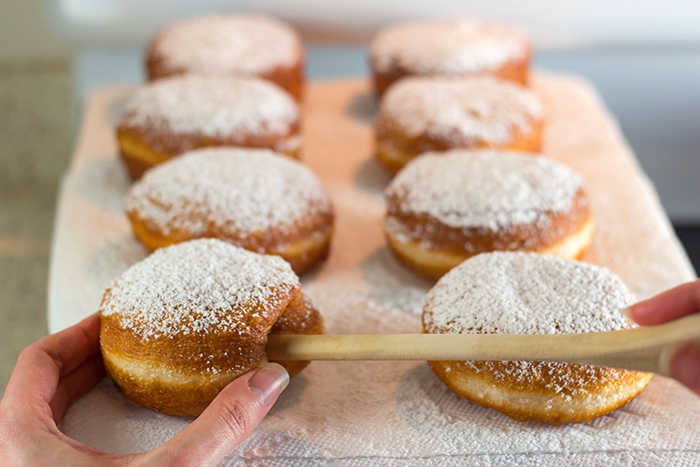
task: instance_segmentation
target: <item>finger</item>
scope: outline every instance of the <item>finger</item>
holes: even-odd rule
[[[645,300],[634,305],[629,309],[630,317],[636,322],[641,325],[651,325],[664,323],[694,313],[700,312],[700,281],[696,280],[682,285],[666,291],[649,299]]]
[[[670,366],[672,376],[700,396],[700,349],[694,345],[687,345],[678,350],[672,358]]]
[[[74,402],[91,389],[105,376],[105,371],[101,355],[97,354],[90,357],[78,367],[68,374],[60,378],[56,393],[50,405],[56,425],[60,422],[65,412]]]
[[[49,404],[54,397],[59,380],[61,376],[69,373],[91,356],[99,353],[99,330],[100,320],[98,314],[94,314],[79,323],[58,333],[46,337],[32,344],[21,352],[7,386],[4,399],[9,403],[20,404],[24,402]]]
[[[289,376],[284,368],[274,363],[269,363],[260,369],[249,372],[230,383],[196,420],[171,440],[151,453],[164,461],[162,465],[190,465],[215,466],[229,452],[246,438],[255,428],[269,410],[289,381]]]

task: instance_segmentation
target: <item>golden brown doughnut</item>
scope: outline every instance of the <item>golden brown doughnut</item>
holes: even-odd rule
[[[390,171],[394,173],[419,154],[429,151],[445,151],[451,149],[481,149],[488,148],[538,152],[541,148],[541,136],[543,124],[543,110],[541,102],[531,91],[518,85],[491,77],[454,78],[407,78],[399,82],[388,91],[381,102],[375,125],[375,135],[378,160]]]
[[[632,303],[632,296],[620,279],[605,268],[586,263],[527,253],[495,252],[481,254],[466,261],[445,275],[427,295],[422,320],[424,333],[499,334],[548,334],[593,332],[626,329],[634,325],[620,312]],[[450,389],[461,397],[497,410],[516,420],[532,420],[554,424],[584,422],[605,414],[629,402],[644,389],[653,374],[584,365],[550,362],[498,361],[471,361],[459,362],[436,361],[428,363],[432,370]]]
[[[278,257],[256,254],[215,239],[200,239],[161,249],[129,269],[106,290],[100,308],[101,317],[100,346],[107,371],[123,395],[148,408],[173,415],[199,415],[231,380],[261,365],[266,357],[265,350],[268,333],[295,334],[323,334],[323,319],[302,294],[298,278],[285,261]],[[279,362],[294,376],[309,362]]]
[[[298,105],[288,93],[273,83],[255,78],[186,75],[157,81],[141,87],[127,100],[122,117],[118,125],[117,134],[121,155],[134,179],[139,178],[147,169],[192,149],[215,146],[229,146],[267,148],[297,158],[301,141]]]
[[[210,148],[192,151],[150,170],[132,186],[126,198],[125,208],[136,235],[150,250],[197,238],[216,238],[257,253],[278,255],[288,261],[297,275],[305,272],[327,257],[333,230],[334,213],[329,197],[315,174],[303,164],[266,149],[220,148]]]
[[[154,37],[147,51],[147,72],[150,80],[183,74],[252,76],[272,81],[288,91],[297,100],[301,99],[304,77],[304,49],[298,34],[286,24],[274,18],[260,15],[215,15],[183,21],[169,26]]]
[[[391,249],[399,259],[417,273],[435,280],[471,256],[488,251],[527,251],[567,258],[579,258],[590,243],[593,231],[593,221],[581,178],[563,165],[534,154],[489,150],[476,151],[455,150],[442,153],[427,153],[413,160],[399,172],[386,188],[387,212],[384,221],[384,229]]]
[[[488,75],[513,81],[525,85],[528,81],[529,62],[533,51],[528,37],[521,31],[512,27],[462,18],[464,19],[434,20],[402,23],[383,29],[370,44],[370,59],[376,95],[379,99],[393,82],[409,76],[434,76],[457,77]]]

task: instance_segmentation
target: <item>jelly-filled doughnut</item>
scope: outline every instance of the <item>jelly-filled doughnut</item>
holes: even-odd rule
[[[489,150],[475,151],[454,150],[443,153],[427,153],[415,159],[402,169],[386,188],[387,211],[384,221],[384,229],[391,249],[400,260],[420,275],[436,279],[471,256],[488,251],[527,251],[567,258],[579,258],[591,242],[593,231],[593,220],[581,177],[563,165],[533,154]]]
[[[443,151],[451,149],[476,149],[491,148],[538,152],[541,148],[541,136],[543,124],[543,107],[538,97],[529,90],[518,85],[491,77],[459,78],[408,78],[398,83],[388,91],[381,103],[375,125],[376,152],[379,162],[392,172],[396,172],[415,156],[427,151]]]
[[[532,53],[532,47],[526,34],[513,27],[471,19],[432,20],[402,23],[382,29],[370,44],[370,62],[374,78],[375,94],[380,98],[390,85],[396,81],[409,76],[439,76],[458,77],[488,75],[510,80],[524,85],[528,83],[529,65]]]
[[[147,169],[192,149],[215,146],[229,146],[267,148],[297,158],[301,141],[298,105],[288,93],[273,83],[254,78],[245,78],[214,76],[180,76],[157,81],[146,85],[135,91],[126,101],[124,111],[117,129],[117,137],[122,157],[134,179],[139,178]]]
[[[334,212],[328,195],[315,174],[303,164],[266,149],[220,148],[209,148],[192,151],[150,170],[131,187],[125,202],[126,211],[136,235],[150,250],[197,238],[217,238],[255,252],[281,256],[290,263],[297,274],[305,272],[327,257],[333,230]]]
[[[107,371],[123,394],[138,403],[153,410],[176,415],[199,415],[228,383],[240,375],[261,365],[266,359],[265,349],[268,334],[323,334],[323,319],[302,294],[298,278],[282,258],[256,254],[215,239],[200,239],[161,249],[129,269],[105,291],[101,306],[100,346]],[[308,362],[279,362],[293,375],[299,373]]]
[[[494,252],[481,254],[466,261],[441,278],[427,296],[422,318],[423,332],[437,334],[455,333],[466,334],[547,334],[613,331],[634,326],[621,312],[633,302],[630,293],[619,278],[604,268],[587,263],[527,253]],[[554,424],[584,422],[605,414],[629,402],[644,389],[653,374],[623,370],[557,362],[491,361],[428,362],[432,370],[454,392],[462,397],[499,411],[516,420],[532,420]]]
[[[304,49],[299,35],[288,25],[274,18],[261,15],[215,15],[182,21],[167,27],[154,37],[147,51],[147,71],[150,81],[170,76],[184,74],[252,76],[275,82],[298,100],[301,96],[304,79]]]

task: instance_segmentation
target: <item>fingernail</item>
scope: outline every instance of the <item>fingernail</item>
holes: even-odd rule
[[[658,306],[651,305],[646,301],[641,301],[631,306],[623,311],[629,318],[636,322],[640,321],[640,320],[644,321],[645,316],[655,311]]]
[[[250,378],[248,385],[249,389],[259,396],[265,406],[269,406],[276,400],[279,395],[287,386],[289,382],[289,376],[286,370],[280,365],[276,363],[267,363]]]
[[[649,307],[645,306],[645,302],[639,302],[623,310],[623,314],[627,316],[630,320],[634,322],[638,322],[641,317],[642,321],[646,312]]]
[[[700,350],[695,346],[691,345],[687,345],[676,352],[671,362],[671,373],[673,377],[691,389],[697,392],[700,388]]]

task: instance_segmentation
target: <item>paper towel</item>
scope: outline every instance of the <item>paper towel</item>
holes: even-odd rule
[[[700,400],[673,381],[655,376],[646,390],[631,403],[610,414],[587,423],[555,427],[531,422],[521,423],[455,396],[435,377],[424,362],[313,362],[287,389],[254,433],[225,459],[221,465],[321,466],[403,465],[692,465],[700,454]],[[367,80],[346,80],[310,84],[303,106],[303,160],[320,176],[336,206],[337,220],[330,258],[321,268],[302,278],[303,289],[326,318],[327,333],[419,333],[419,317],[424,296],[432,284],[413,275],[395,260],[387,248],[380,225],[383,209],[382,190],[390,178],[373,158],[371,121],[376,108]],[[544,101],[547,121],[544,133],[544,153],[578,171],[585,179],[597,227],[591,249],[584,259],[614,270],[640,299],[694,278],[693,270],[672,230],[653,189],[613,120],[592,88],[583,80],[559,75],[537,74],[532,85]],[[119,273],[148,254],[132,235],[121,205],[130,180],[116,155],[113,125],[128,89],[106,89],[90,99],[73,165],[63,185],[52,254],[49,302],[49,324],[52,332],[68,326],[97,310],[103,290]],[[60,425],[64,433],[95,448],[112,453],[140,452],[158,446],[187,425],[192,419],[157,414],[122,397],[108,378],[71,408]]]

